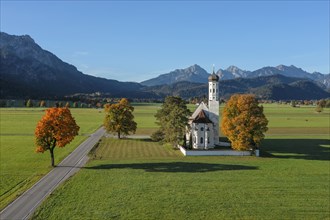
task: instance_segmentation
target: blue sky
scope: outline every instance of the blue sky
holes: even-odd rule
[[[1,0],[1,31],[11,34],[19,35],[28,34],[43,48],[50,51],[66,62],[70,63],[86,74],[124,81],[142,81],[178,68],[185,68],[196,63],[210,72],[214,63],[218,70],[233,65],[246,70],[254,70],[266,66],[276,66],[280,64],[298,66],[309,72],[317,71],[323,73],[329,73],[329,1],[169,1],[154,2],[148,1],[5,1]]]

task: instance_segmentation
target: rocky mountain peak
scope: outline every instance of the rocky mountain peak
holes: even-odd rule
[[[186,70],[190,72],[194,72],[202,70],[202,69],[199,65],[195,64],[185,69]]]
[[[287,71],[291,70],[292,72],[292,70],[296,71],[296,70],[300,71],[304,71],[302,69],[297,67],[293,65],[288,66],[284,65],[281,64],[281,65],[276,66],[275,68],[282,71]]]
[[[9,46],[16,47],[14,48],[21,47],[25,47],[29,46],[34,45],[36,44],[34,40],[28,35],[17,36],[15,35],[10,35],[4,32],[0,32],[0,47]]]
[[[233,73],[237,73],[243,71],[241,69],[236,66],[232,65],[230,66],[226,69],[226,70]]]

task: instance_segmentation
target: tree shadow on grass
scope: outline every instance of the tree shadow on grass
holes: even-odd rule
[[[199,173],[210,172],[214,171],[243,170],[255,170],[259,167],[251,166],[236,165],[222,164],[198,163],[182,162],[171,162],[169,163],[145,163],[123,164],[106,164],[90,167],[86,167],[86,169],[141,169],[147,172],[178,172]]]
[[[266,139],[262,141],[261,156],[264,157],[287,158],[295,159],[318,160],[330,160],[330,148],[324,145],[330,145],[330,141],[325,139]]]

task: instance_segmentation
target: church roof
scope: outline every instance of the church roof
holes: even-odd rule
[[[204,111],[205,110],[201,110],[197,116],[196,115],[196,119],[195,117],[192,122],[195,123],[212,123],[212,122],[207,116]]]
[[[200,104],[196,109],[190,118],[191,119],[195,119],[200,112],[201,110],[208,111],[208,107],[203,103],[205,102],[201,102]]]

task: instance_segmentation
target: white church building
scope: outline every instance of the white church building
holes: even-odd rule
[[[209,88],[208,103],[208,107],[202,102],[197,108],[189,119],[189,128],[186,134],[186,140],[190,140],[192,148],[201,150],[213,148],[217,145],[219,145],[219,89],[218,85],[219,77],[215,74],[213,69],[213,73],[209,76],[208,81]]]

